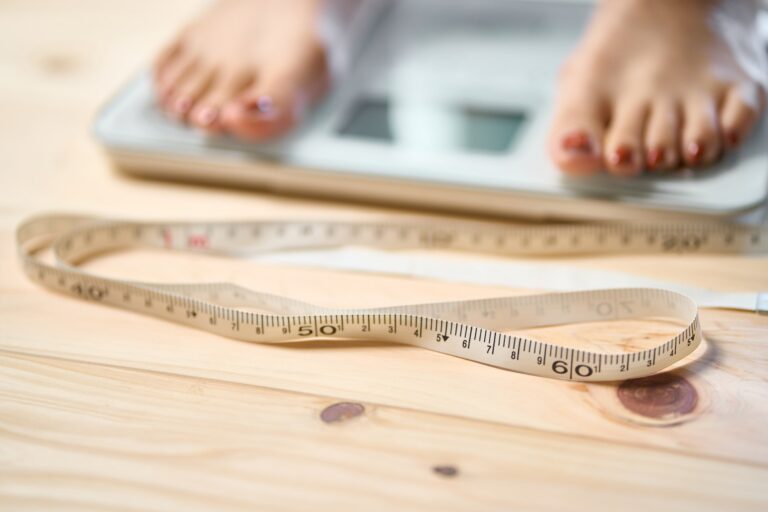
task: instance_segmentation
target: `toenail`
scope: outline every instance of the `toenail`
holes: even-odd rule
[[[689,163],[693,164],[697,164],[701,161],[703,154],[703,146],[700,142],[696,141],[691,141],[687,146],[686,150],[688,157]]]
[[[649,150],[647,154],[647,166],[649,170],[654,170],[664,161],[665,157],[665,150],[662,148],[654,148]]]
[[[217,118],[219,113],[216,107],[207,106],[202,108],[197,115],[197,119],[200,124],[204,126],[208,126],[212,125]]]
[[[175,107],[176,111],[180,114],[187,114],[190,109],[192,104],[190,99],[186,97],[182,97],[177,99],[175,103]]]
[[[592,143],[588,135],[583,132],[575,132],[564,136],[561,142],[562,148],[570,152],[584,154],[589,154],[593,153],[593,148]]]
[[[609,158],[609,162],[612,166],[616,167],[621,166],[625,166],[633,163],[634,157],[634,153],[631,147],[622,145],[616,148],[610,156]]]
[[[738,146],[740,141],[739,133],[735,130],[732,130],[727,132],[726,139],[729,145],[732,147]]]
[[[264,113],[268,113],[274,111],[274,102],[270,97],[266,96],[258,97],[257,103],[256,103],[260,112]]]
[[[260,117],[274,117],[276,114],[276,105],[270,96],[261,96],[253,100],[246,101],[244,105],[248,111]]]

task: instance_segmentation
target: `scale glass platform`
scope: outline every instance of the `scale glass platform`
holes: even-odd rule
[[[98,116],[94,132],[121,170],[140,176],[183,180],[424,208],[505,216],[607,220],[696,216],[733,216],[761,205],[768,194],[768,124],[763,120],[747,143],[713,168],[626,179],[606,175],[570,179],[557,170],[546,155],[546,140],[558,69],[578,39],[591,8],[585,2],[542,2],[427,0],[397,2],[368,1],[355,15],[353,34],[365,36],[348,42],[355,55],[347,74],[297,132],[268,144],[243,143],[229,137],[208,137],[167,117],[155,106],[149,73],[141,74],[120,91]]]

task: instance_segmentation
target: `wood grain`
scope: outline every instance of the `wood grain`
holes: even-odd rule
[[[63,508],[133,510],[169,509],[200,510],[318,510],[362,508],[366,510],[418,509],[463,510],[554,510],[567,501],[571,510],[628,509],[627,495],[634,496],[630,508],[666,508],[673,502],[675,510],[764,509],[766,469],[611,443],[368,403],[362,415],[333,423],[322,422],[319,414],[338,399],[240,384],[4,352],[0,356],[4,373],[0,419],[5,457],[14,466],[0,470],[3,502],[26,508]]]
[[[705,310],[702,317],[706,344],[678,373],[694,386],[699,404],[692,413],[659,419],[636,414],[617,400],[618,383],[580,384],[544,379],[508,372],[416,348],[387,344],[329,343],[270,346],[233,341],[166,322],[53,295],[32,291],[29,304],[11,320],[15,333],[30,333],[19,341],[9,340],[4,345],[14,350],[90,361],[302,391],[309,389],[334,396],[584,436],[637,443],[727,459],[768,464],[768,447],[763,420],[768,416],[768,387],[765,380],[767,318],[748,313]],[[226,280],[328,306],[370,306],[503,295],[510,290],[415,280],[393,277],[256,265],[248,261],[180,254],[128,252],[93,261],[87,268],[101,273],[144,280]],[[602,348],[639,348],[626,341],[660,342],[674,330],[665,322],[639,320],[562,326],[525,332],[560,344]],[[35,342],[36,317],[41,314],[60,327],[56,347],[44,340]],[[106,331],[110,333],[110,343],[103,342]]]
[[[88,133],[96,109],[203,2],[74,0],[66,5],[50,0],[19,0],[0,3],[0,322],[0,510],[304,510],[315,508],[490,510],[634,509],[765,510],[768,460],[768,318],[741,312],[707,309],[701,314],[707,346],[676,373],[696,390],[694,406],[675,409],[674,386],[660,387],[659,401],[672,397],[672,413],[661,417],[631,411],[616,393],[620,383],[589,385],[551,381],[507,372],[415,348],[380,343],[267,346],[231,341],[165,322],[56,295],[26,282],[15,260],[13,229],[24,216],[51,209],[129,218],[316,218],[377,219],[426,214],[132,179],[115,172]],[[462,284],[153,253],[124,253],[93,261],[87,268],[115,276],[168,280],[221,279],[326,305],[384,305],[505,295],[525,291]],[[622,271],[727,291],[768,289],[768,262],[759,257],[666,255],[552,258],[541,262]],[[538,329],[534,334],[565,343],[626,345],[629,339],[655,340],[670,327],[651,320]],[[318,418],[324,407],[340,401],[364,404],[363,415],[329,425]]]

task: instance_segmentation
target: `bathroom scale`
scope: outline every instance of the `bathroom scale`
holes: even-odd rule
[[[763,119],[745,145],[711,168],[626,179],[605,174],[584,178],[570,178],[562,174],[548,159],[546,144],[558,70],[579,37],[592,8],[589,2],[417,0],[383,2],[372,0],[360,4],[346,30],[347,68],[330,93],[299,129],[281,139],[265,143],[242,142],[226,136],[207,136],[164,115],[155,104],[149,71],[134,78],[102,109],[95,124],[95,134],[119,169],[138,176],[201,182],[285,193],[348,199],[368,203],[390,203],[420,208],[515,217],[608,220],[648,218],[735,216],[762,204],[768,191],[768,123]]]

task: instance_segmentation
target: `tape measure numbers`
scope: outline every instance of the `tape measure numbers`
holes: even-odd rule
[[[187,222],[130,222],[69,215],[44,215],[27,220],[16,230],[19,255],[28,277],[48,288],[85,299],[160,317],[235,339],[264,343],[274,343],[334,338],[384,340],[413,345],[513,371],[575,381],[602,381],[641,377],[660,371],[694,351],[702,339],[696,303],[685,295],[661,289],[639,288],[596,290],[354,310],[329,309],[280,296],[254,291],[229,283],[175,285],[117,280],[95,275],[76,267],[77,263],[101,253],[136,247],[157,248],[233,255],[291,249],[360,245],[391,249],[435,248],[509,255],[666,252],[765,253],[768,249],[768,231],[764,228],[719,224],[633,225],[576,225],[517,228],[474,223],[360,223],[325,221]],[[605,353],[571,348],[502,332],[540,326],[661,316],[676,319],[683,327],[675,336],[657,346],[633,352]],[[39,259],[38,252],[51,247],[56,262],[52,266]]]

